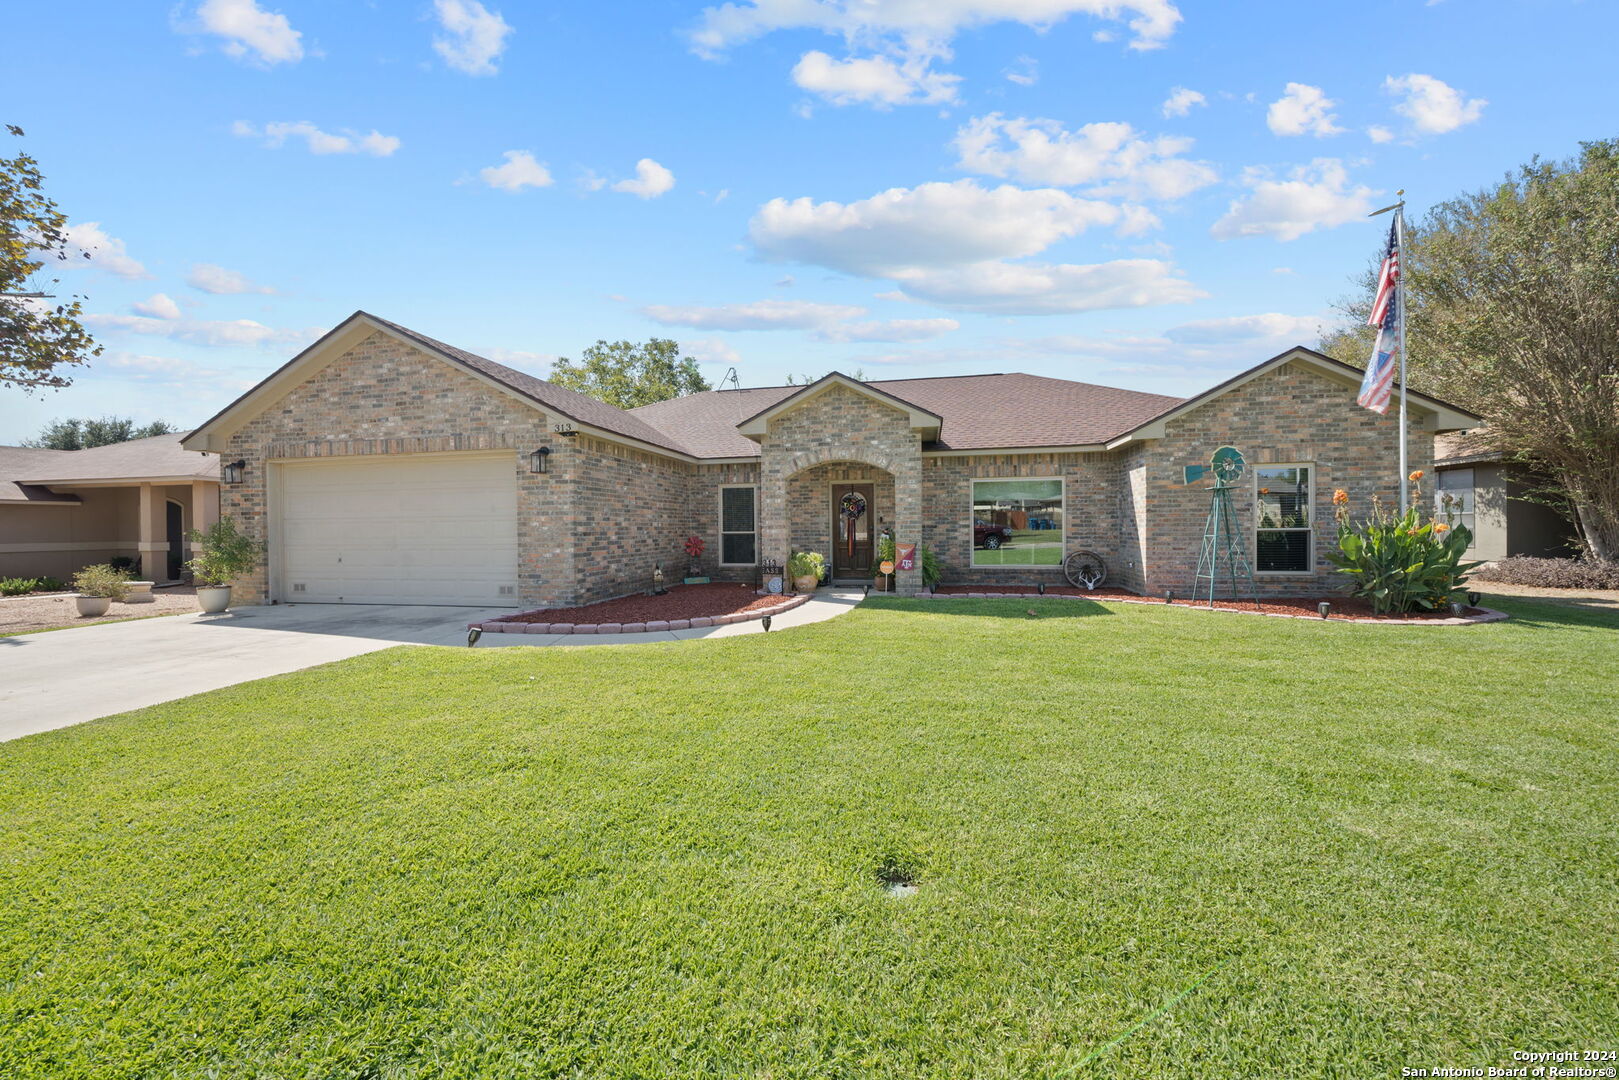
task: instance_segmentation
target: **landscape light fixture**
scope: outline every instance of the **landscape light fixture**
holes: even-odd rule
[[[475,626],[469,628],[467,642],[468,647],[475,646],[482,635],[482,631],[480,627]]]
[[[246,464],[244,460],[239,460],[222,465],[222,481],[228,485],[238,485],[243,482]]]
[[[529,454],[530,472],[536,474],[548,474],[548,459],[552,452],[550,446],[540,446]]]
[[[1324,619],[1328,618],[1331,606],[1329,601],[1320,601],[1317,606],[1320,618]]]
[[[765,632],[770,632],[772,620],[772,615],[766,615],[761,618],[762,627]]]

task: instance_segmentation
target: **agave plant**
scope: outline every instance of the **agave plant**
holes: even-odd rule
[[[1473,539],[1469,530],[1454,523],[1447,503],[1442,515],[1420,513],[1422,471],[1411,473],[1412,495],[1407,511],[1394,513],[1374,495],[1372,517],[1359,523],[1350,520],[1347,492],[1339,489],[1333,497],[1338,525],[1337,550],[1326,554],[1327,559],[1353,580],[1349,594],[1367,599],[1379,615],[1442,609],[1466,582],[1466,575],[1480,564],[1461,560]]]

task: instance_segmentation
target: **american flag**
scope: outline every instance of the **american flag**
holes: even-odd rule
[[[1397,331],[1399,304],[1401,299],[1398,239],[1395,223],[1391,224],[1385,255],[1378,274],[1377,289],[1368,323],[1379,328],[1371,359],[1364,376],[1358,399],[1359,404],[1375,412],[1384,413],[1388,408],[1396,369],[1399,344]]]

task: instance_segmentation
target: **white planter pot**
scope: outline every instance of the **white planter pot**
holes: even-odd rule
[[[229,605],[232,587],[228,586],[197,587],[196,594],[202,613],[219,613],[225,611]]]
[[[97,617],[107,614],[112,599],[107,597],[80,595],[75,595],[75,603],[80,617]]]

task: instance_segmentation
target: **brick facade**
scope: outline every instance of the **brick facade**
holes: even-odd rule
[[[872,532],[891,525],[900,542],[921,541],[938,555],[946,582],[1007,583],[1061,580],[1060,567],[972,567],[971,485],[974,478],[1059,477],[1064,481],[1064,547],[1094,549],[1109,563],[1111,584],[1151,593],[1190,591],[1209,499],[1207,485],[1182,485],[1181,470],[1227,442],[1240,448],[1251,464],[1309,464],[1313,472],[1314,567],[1309,574],[1260,577],[1264,594],[1315,592],[1334,587],[1337,577],[1322,557],[1333,540],[1332,491],[1344,487],[1357,517],[1368,513],[1373,492],[1392,503],[1398,496],[1393,474],[1397,419],[1355,407],[1353,388],[1296,363],[1274,369],[1168,423],[1162,437],[1095,453],[928,454],[904,411],[837,383],[771,417],[756,462],[695,462],[581,434],[568,439],[551,434],[551,417],[531,404],[386,333],[370,334],[245,423],[229,440],[223,459],[246,461],[246,480],[221,489],[221,508],[253,535],[269,539],[266,501],[273,462],[308,458],[510,450],[517,483],[518,599],[526,606],[573,605],[649,588],[653,564],[661,562],[670,583],[686,573],[685,538],[695,533],[706,541],[699,571],[720,580],[752,580],[752,567],[720,567],[719,488],[727,483],[757,486],[758,557],[784,560],[796,549],[832,554],[830,483],[873,484]],[[1247,552],[1253,557],[1254,486],[1246,480],[1235,501]],[[267,596],[267,568],[237,582],[239,602],[263,602]],[[1410,442],[1411,468],[1432,468],[1432,435],[1416,430]],[[526,455],[540,445],[550,446],[549,474],[531,473]],[[919,589],[921,573],[913,570],[896,581],[902,593]]]
[[[785,561],[793,547],[789,494],[791,489],[807,490],[809,482],[793,485],[794,479],[822,465],[855,463],[886,473],[892,485],[892,521],[898,542],[921,542],[923,533],[921,441],[919,433],[911,428],[907,413],[835,382],[819,393],[794,405],[770,420],[767,433],[761,441],[761,555]],[[895,585],[899,592],[916,592],[920,586],[920,568],[897,574]]]

